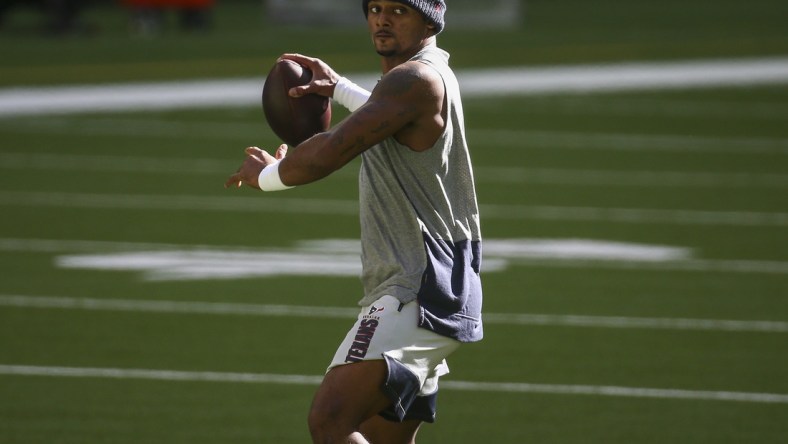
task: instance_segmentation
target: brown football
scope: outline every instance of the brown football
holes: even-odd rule
[[[287,95],[290,88],[309,83],[312,77],[312,72],[307,68],[291,60],[284,59],[277,62],[273,67],[265,80],[262,95],[262,103],[265,117],[270,127],[278,137],[287,144],[293,147],[316,134],[325,131],[330,127],[331,115],[331,108],[329,98],[313,94],[309,94],[296,99]]]

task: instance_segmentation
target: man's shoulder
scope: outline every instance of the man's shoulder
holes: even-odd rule
[[[387,74],[382,77],[377,89],[381,89],[381,92],[386,91],[397,94],[404,94],[431,95],[443,88],[443,82],[441,76],[436,70],[423,63],[414,60],[410,60],[401,64],[390,70]]]
[[[409,60],[390,70],[384,77],[391,76],[399,78],[410,78],[426,80],[428,81],[435,77],[439,77],[439,76],[436,70],[423,62],[418,60]]]

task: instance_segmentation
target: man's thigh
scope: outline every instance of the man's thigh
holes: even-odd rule
[[[387,366],[384,360],[371,360],[334,367],[326,374],[314,397],[310,413],[310,418],[319,418],[349,427],[355,430],[366,420],[376,415],[390,405],[391,401],[381,388],[387,376]]]
[[[310,425],[326,424],[337,436],[349,436],[358,431],[370,442],[377,444],[408,444],[414,442],[417,431],[422,421],[417,420],[408,420],[401,422],[392,422],[377,414],[391,404],[391,400],[383,391],[381,387],[386,377],[387,367],[384,360],[369,360],[333,368],[326,375],[315,395],[310,412]]]
[[[386,419],[378,415],[370,418],[361,425],[360,433],[371,443],[376,444],[407,444],[414,443],[417,432],[421,424],[421,420],[407,420],[400,422],[394,422]]]

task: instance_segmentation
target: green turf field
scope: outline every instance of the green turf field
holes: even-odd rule
[[[485,341],[457,351],[443,385],[437,424],[421,428],[419,443],[782,443],[788,432],[788,79],[781,83],[736,87],[475,98],[465,100],[468,135],[476,168],[485,244]],[[0,117],[0,443],[307,443],[306,415],[315,384],[349,325],[360,288],[356,275],[358,224],[355,210],[357,161],[321,183],[269,196],[221,187],[249,144],[271,147],[277,143],[256,106]],[[293,50],[320,56],[342,71],[369,72],[378,67],[363,30],[289,29],[263,24],[260,2],[220,1],[214,30],[206,35],[186,35],[173,28],[153,39],[127,35],[124,12],[104,6],[88,11],[86,20],[100,25],[99,34],[54,40],[39,36],[32,11],[15,11],[0,32],[0,94],[16,87],[261,76],[278,53]],[[516,30],[446,30],[439,39],[459,68],[774,57],[788,56],[787,5],[777,1],[534,1],[528,1],[523,27]],[[291,275],[274,272],[284,262]],[[600,256],[622,250],[631,256]]]

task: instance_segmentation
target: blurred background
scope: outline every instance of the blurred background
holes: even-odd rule
[[[662,443],[783,442],[788,432],[788,96],[788,2],[773,0],[630,0],[499,0],[487,2],[448,0],[447,26],[437,43],[449,52],[464,91],[467,133],[476,172],[484,236],[485,341],[462,349],[449,361],[453,372],[442,381],[438,423],[421,429],[419,442]],[[245,146],[275,147],[279,142],[265,123],[259,101],[264,77],[281,52],[298,52],[322,58],[338,71],[371,87],[379,74],[379,59],[371,48],[359,1],[227,0],[0,0],[0,443],[144,443],[309,442],[305,418],[315,386],[353,318],[361,290],[358,278],[357,160],[320,183],[270,195],[221,187],[240,163]],[[334,123],[347,114],[334,104]]]

